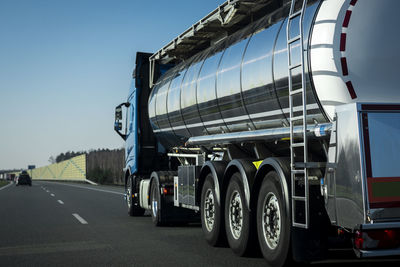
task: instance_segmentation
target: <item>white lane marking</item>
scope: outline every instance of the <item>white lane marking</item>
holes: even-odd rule
[[[73,215],[81,224],[88,224],[88,222],[82,218],[82,217],[75,213],[71,215]]]
[[[74,185],[58,183],[54,183],[57,184],[68,186],[75,187],[77,187],[78,188],[90,190],[103,192],[115,194],[122,195],[124,195],[124,193],[112,191],[100,189],[86,187]]]
[[[53,197],[56,195],[52,194],[50,195]]]
[[[61,204],[64,204],[64,202],[60,200],[57,201]]]
[[[98,184],[90,180],[86,179],[85,180],[86,182],[92,185],[98,185]]]
[[[50,193],[50,191],[48,190],[45,191],[48,193]]]
[[[9,184],[0,188],[0,190],[2,190],[6,188],[11,186],[12,184],[13,183],[9,183]]]

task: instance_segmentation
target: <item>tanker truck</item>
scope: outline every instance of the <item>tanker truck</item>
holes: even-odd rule
[[[400,95],[398,65],[400,58],[396,41],[399,27],[397,16],[400,5],[399,0],[253,0],[228,0],[155,53],[137,53],[136,64],[127,101],[116,107],[114,128],[126,142],[125,188],[128,211],[131,216],[141,216],[148,210],[155,226],[200,221],[206,241],[213,246],[227,244],[239,257],[260,251],[270,266],[282,266],[291,261],[308,262],[323,258],[330,247],[349,245],[360,258],[400,255]]]

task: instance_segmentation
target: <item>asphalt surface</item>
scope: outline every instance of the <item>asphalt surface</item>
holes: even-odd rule
[[[261,257],[243,258],[235,256],[228,247],[212,248],[204,241],[200,224],[176,227],[153,227],[150,216],[138,217],[129,217],[123,199],[123,189],[119,187],[97,186],[80,184],[34,181],[32,187],[11,185],[0,189],[0,266],[163,266],[267,266]],[[323,262],[314,263],[315,266],[336,266],[344,263],[356,266],[376,266],[387,265],[399,266],[400,259],[356,260],[351,251],[332,251],[330,259]]]

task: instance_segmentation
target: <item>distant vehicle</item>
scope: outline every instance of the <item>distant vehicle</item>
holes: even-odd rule
[[[31,178],[27,172],[25,171],[23,171],[16,179],[16,186],[25,184],[31,186],[32,186],[32,182]]]

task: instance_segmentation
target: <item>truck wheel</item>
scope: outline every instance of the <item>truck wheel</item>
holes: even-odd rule
[[[278,175],[275,171],[271,171],[264,177],[259,194],[257,205],[257,229],[259,242],[263,256],[270,266],[283,266],[288,263],[291,258],[289,255],[290,239],[290,217],[286,216],[286,212],[289,207],[286,207],[283,197]]]
[[[145,210],[140,207],[138,201],[138,197],[134,197],[133,195],[134,195],[136,191],[136,187],[134,183],[131,174],[128,178],[125,188],[126,197],[128,208],[128,212],[130,216],[140,216],[144,215],[145,211]]]
[[[221,209],[220,204],[217,203],[216,198],[215,187],[212,174],[208,174],[205,179],[201,195],[201,218],[202,228],[206,241],[212,246],[216,246],[220,244],[222,240],[223,227],[221,219]]]
[[[235,173],[230,180],[228,188],[226,194],[224,215],[225,217],[225,224],[227,239],[230,247],[236,255],[242,256],[246,254],[250,249],[250,213],[246,206],[245,201],[245,196],[242,182],[239,173]]]
[[[162,212],[161,197],[159,186],[157,181],[153,181],[151,185],[150,197],[151,209],[151,215],[153,223],[156,226],[161,226],[165,225],[166,221],[162,219],[161,212]]]

